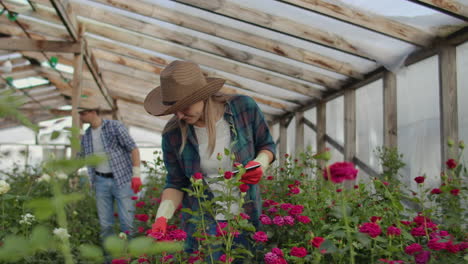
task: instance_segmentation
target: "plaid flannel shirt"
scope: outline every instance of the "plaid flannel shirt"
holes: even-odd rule
[[[101,126],[101,138],[108,161],[113,174],[119,188],[130,182],[132,177],[132,166],[131,151],[137,147],[136,144],[126,128],[121,122],[114,120],[104,120],[103,118]],[[81,151],[79,155],[82,157],[94,154],[93,153],[92,134],[91,127],[89,127],[83,136],[81,142]],[[93,185],[96,177],[96,171],[94,167],[88,166],[88,173]]]
[[[275,155],[276,147],[264,118],[263,114],[254,100],[247,96],[237,95],[230,98],[226,105],[224,116],[231,128],[231,139],[234,143],[231,151],[236,157],[236,161],[244,165],[255,158],[258,153],[262,150],[268,150]],[[166,183],[165,188],[174,188],[183,191],[183,188],[191,188],[190,177],[197,172],[202,172],[200,168],[200,159],[198,145],[193,126],[189,125],[186,145],[182,153],[178,153],[182,142],[180,129],[177,127],[163,134],[162,142],[163,156],[165,165],[168,172],[166,179]],[[260,186],[251,184],[246,196],[246,202],[243,207],[246,213],[250,216],[250,220],[254,226],[258,227],[262,204],[259,187]],[[196,241],[192,235],[195,230],[195,225],[188,221],[192,217],[190,214],[182,212],[182,227],[187,234],[186,250],[196,250]],[[199,207],[197,199],[184,192],[182,203],[184,208],[189,208],[193,211],[197,211]],[[170,122],[177,122],[174,117]],[[208,197],[213,197],[210,192]]]

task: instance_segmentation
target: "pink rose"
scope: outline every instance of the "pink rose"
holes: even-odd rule
[[[312,245],[316,248],[320,248],[321,244],[326,240],[322,237],[314,237],[312,241]]]
[[[290,255],[293,256],[301,258],[305,257],[307,254],[307,250],[303,247],[292,247],[291,252],[290,250]]]
[[[379,225],[375,223],[363,223],[359,228],[359,232],[364,233],[366,233],[373,238],[374,238],[380,235],[381,234],[381,230]]]
[[[297,216],[296,217],[297,221],[303,223],[303,224],[307,224],[311,222],[311,219],[307,216],[299,215]]]
[[[194,174],[193,177],[195,180],[201,180],[203,178],[203,174],[199,172],[198,172]]]
[[[387,229],[387,235],[390,236],[397,236],[401,235],[401,230],[398,228],[394,226],[389,226]]]
[[[459,195],[460,190],[458,189],[452,189],[450,192],[452,195],[457,196]]]
[[[414,255],[414,254],[419,252],[423,250],[422,246],[421,245],[417,243],[414,243],[410,245],[405,248],[405,253],[409,255]]]
[[[249,185],[245,184],[241,184],[239,187],[240,191],[243,193],[247,192],[249,189],[250,188]]]
[[[328,169],[325,169],[324,172],[323,177],[327,180],[331,179],[332,182],[336,183],[340,183],[346,180],[352,180],[356,179],[358,172],[357,168],[355,170],[354,164],[349,162],[336,162],[328,167]],[[328,175],[328,170],[330,173],[330,175]]]
[[[428,251],[424,251],[415,255],[415,263],[418,264],[427,264],[430,259],[430,252]]]
[[[254,233],[253,238],[256,242],[266,242],[268,241],[268,237],[266,233],[262,231],[259,231]]]

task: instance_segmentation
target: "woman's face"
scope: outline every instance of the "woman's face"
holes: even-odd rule
[[[182,110],[175,113],[179,120],[183,120],[188,124],[200,126],[204,126],[203,116],[204,102],[205,101],[200,101],[198,102],[193,104]]]

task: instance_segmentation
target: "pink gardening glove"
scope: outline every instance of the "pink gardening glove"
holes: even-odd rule
[[[261,166],[254,169],[248,171],[243,175],[241,177],[241,182],[245,183],[246,184],[257,184],[260,180],[263,174],[263,171]],[[246,168],[249,167],[260,164],[259,162],[253,161],[249,161],[245,166]]]

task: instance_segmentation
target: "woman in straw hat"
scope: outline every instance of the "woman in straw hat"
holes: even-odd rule
[[[186,192],[192,185],[191,176],[203,174],[203,183],[206,184],[211,198],[221,195],[225,189],[225,184],[219,170],[232,171],[233,161],[242,164],[247,168],[254,165],[261,165],[243,174],[240,180],[248,189],[245,196],[245,204],[240,208],[239,204],[230,206],[231,214],[237,216],[242,212],[250,216],[249,221],[258,228],[261,209],[261,199],[258,184],[264,171],[274,159],[276,147],[262,113],[253,99],[247,96],[237,95],[228,96],[219,92],[225,80],[217,78],[205,78],[197,64],[185,61],[173,61],[160,73],[160,86],[151,91],[145,99],[144,106],[147,112],[156,116],[174,114],[163,131],[162,147],[164,162],[168,172],[164,189],[153,227],[153,231],[165,233],[168,220],[173,216],[175,209],[180,205],[193,211],[198,211],[198,200]],[[187,234],[185,248],[188,253],[198,250],[197,240],[192,236],[196,228],[193,223],[187,221],[192,215],[182,212],[182,225]],[[214,213],[211,220],[214,226],[210,229],[216,230],[216,223],[226,220],[226,216]],[[224,153],[224,149],[230,149],[233,156],[222,157],[219,153]],[[239,239],[244,246],[251,247],[246,239]]]

